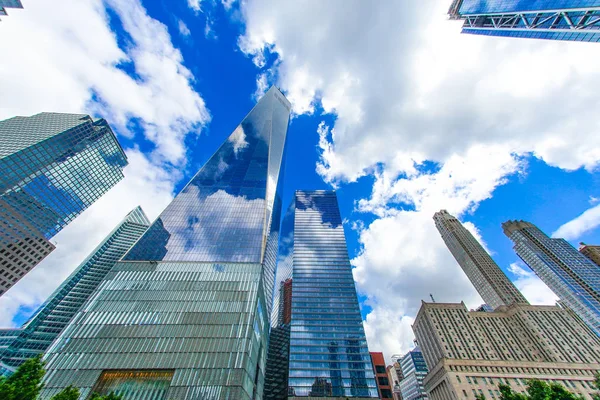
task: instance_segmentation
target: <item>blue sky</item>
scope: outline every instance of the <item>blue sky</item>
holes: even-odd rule
[[[57,250],[0,299],[0,316],[3,326],[17,325],[27,318],[129,210],[140,204],[153,219],[229,135],[268,86],[276,83],[291,100],[295,114],[289,127],[284,204],[289,204],[294,189],[337,189],[371,350],[392,354],[407,351],[413,343],[410,327],[421,300],[462,301],[475,308],[481,301],[441,241],[431,219],[435,211],[445,207],[481,237],[495,259],[533,303],[554,303],[554,296],[517,258],[499,225],[509,219],[524,219],[536,224],[549,235],[555,232],[573,242],[600,243],[600,172],[600,142],[596,114],[600,81],[596,67],[600,59],[593,44],[547,42],[461,35],[460,24],[446,19],[447,0],[434,0],[422,6],[399,2],[360,3],[312,2],[176,0],[68,0],[52,6],[41,0],[23,0],[25,9],[12,11],[0,24],[0,35],[15,39],[5,42],[0,72],[4,79],[0,98],[0,119],[44,111],[83,112],[105,117],[117,133],[131,160],[124,180],[56,237]]]

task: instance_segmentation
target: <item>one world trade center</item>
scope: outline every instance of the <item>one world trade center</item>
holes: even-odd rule
[[[70,384],[81,389],[81,398],[87,398],[93,391],[104,395],[113,392],[129,399],[261,399],[263,390],[265,366],[281,207],[281,190],[286,138],[291,103],[273,86],[262,98],[209,160],[174,199],[139,240],[113,268],[46,354],[47,372],[42,398],[46,400]]]

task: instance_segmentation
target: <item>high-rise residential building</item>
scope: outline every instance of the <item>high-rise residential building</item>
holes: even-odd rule
[[[335,191],[296,191],[291,205],[282,222],[280,252],[276,281],[285,283],[288,279],[292,278],[290,336],[287,387],[277,389],[278,394],[287,390],[288,399],[327,397],[337,399],[354,398],[358,399],[377,398],[378,394],[372,364],[367,345],[343,229]],[[280,291],[273,303],[285,303],[285,291]],[[272,318],[272,322],[281,321],[276,313]],[[280,361],[273,357],[269,364]]]
[[[262,399],[272,296],[278,244],[284,150],[291,105],[277,88],[272,86],[216,152],[167,207],[139,240],[115,266],[55,342],[46,355],[47,369],[42,399],[48,399],[70,384],[80,388],[83,399],[93,391],[103,394],[113,391],[127,399]]]
[[[466,33],[491,36],[497,36],[592,42],[600,42],[600,0],[490,0],[486,1],[476,0],[453,0],[448,13],[451,19],[464,20],[462,32]]]
[[[27,117],[15,117],[0,122],[0,296],[54,249],[54,245],[48,241],[52,237],[123,178],[123,169],[127,162],[126,156],[105,119],[93,120],[90,116],[79,114],[42,113]]]
[[[21,2],[21,0],[0,0],[0,16],[4,16],[8,15],[6,8],[23,8],[23,6]]]
[[[135,242],[139,239],[149,226],[150,222],[141,208],[137,207],[132,210],[58,288],[39,309],[32,318],[19,329],[13,330],[0,330],[0,337],[5,338],[14,336],[13,340],[0,347],[0,367],[3,373],[9,374],[13,371],[27,359],[44,353],[67,325],[81,307],[85,303],[116,263]]]
[[[535,379],[562,384],[570,391],[581,394],[588,400],[596,390],[593,384],[595,374],[600,368],[600,339],[578,318],[569,311],[556,306],[536,306],[521,304],[501,307],[492,312],[469,311],[464,304],[423,303],[414,323],[413,329],[429,370],[424,380],[424,386],[431,400],[474,399],[481,393],[489,399],[499,398],[498,383],[509,384],[517,392],[524,393],[527,379]]]
[[[502,224],[504,232],[514,243],[514,249],[517,254],[560,299],[563,304],[575,312],[600,337],[600,268],[566,241],[560,238],[550,238],[534,225],[524,221],[508,221]]]
[[[579,252],[595,263],[596,265],[600,266],[600,245],[588,245],[584,243],[580,243]]]
[[[400,362],[404,378],[399,382],[403,400],[428,400],[427,394],[424,388],[423,381],[428,372],[427,365],[418,346],[403,356]]]
[[[393,399],[392,386],[392,382],[390,382],[385,363],[385,359],[382,352],[370,352],[371,360],[373,365],[379,397],[381,399]]]
[[[470,232],[462,225],[458,219],[451,215],[444,209],[435,213],[433,218],[437,228],[450,251],[487,305],[493,308],[514,303],[529,303]]]

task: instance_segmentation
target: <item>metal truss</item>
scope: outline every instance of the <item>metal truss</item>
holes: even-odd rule
[[[600,33],[600,7],[592,7],[585,9],[541,11],[532,11],[513,13],[468,15],[461,18],[465,20],[463,28],[468,29],[488,29],[502,30],[548,32],[581,32]]]

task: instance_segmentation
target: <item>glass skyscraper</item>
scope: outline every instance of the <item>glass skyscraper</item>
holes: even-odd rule
[[[262,399],[264,376],[280,221],[282,173],[290,104],[277,88],[272,87],[132,248],[115,266],[59,337],[47,354],[47,374],[42,398],[46,400],[70,384],[80,388],[83,399],[93,391],[103,394],[114,391],[129,400],[144,399],[192,400],[201,399]]]
[[[48,240],[52,237],[123,178],[122,170],[127,163],[127,158],[107,122],[103,119],[93,120],[90,116],[79,114],[42,113],[27,117],[15,117],[0,122],[0,296],[55,248]]]
[[[504,232],[514,243],[514,248],[517,254],[561,300],[561,304],[565,305],[578,315],[596,334],[600,336],[600,268],[594,263],[578,251],[565,240],[560,238],[550,238],[534,225],[525,221],[508,221],[502,224]]]
[[[149,226],[150,222],[141,208],[137,207],[131,211],[62,284],[39,309],[31,319],[21,329],[5,330],[0,330],[0,368],[2,373],[10,373],[27,359],[44,353],[102,281],[115,264],[135,242],[139,239]]]
[[[6,9],[7,8],[23,8],[21,1],[22,0],[0,0],[0,16],[4,16],[8,15]]]
[[[494,36],[592,42],[600,42],[600,0],[454,0],[449,11],[450,18],[464,20],[463,33]]]
[[[367,345],[350,263],[348,256],[342,222],[335,192],[329,191],[296,191],[293,202],[282,224],[279,264],[276,282],[285,284],[291,277],[291,311],[289,339],[289,355],[287,391],[288,398],[378,398],[378,393],[370,356]],[[280,290],[275,303],[286,304],[285,290]],[[272,318],[280,323],[279,318]]]
[[[451,215],[444,209],[435,213],[433,219],[438,230],[448,248],[469,279],[485,302],[493,309],[501,306],[516,303],[528,304],[527,300],[508,278],[477,240],[461,223],[457,218]]]
[[[424,388],[423,381],[428,372],[428,369],[422,353],[419,347],[416,347],[401,358],[400,362],[404,378],[399,382],[403,400],[427,400],[428,398],[427,393]]]

